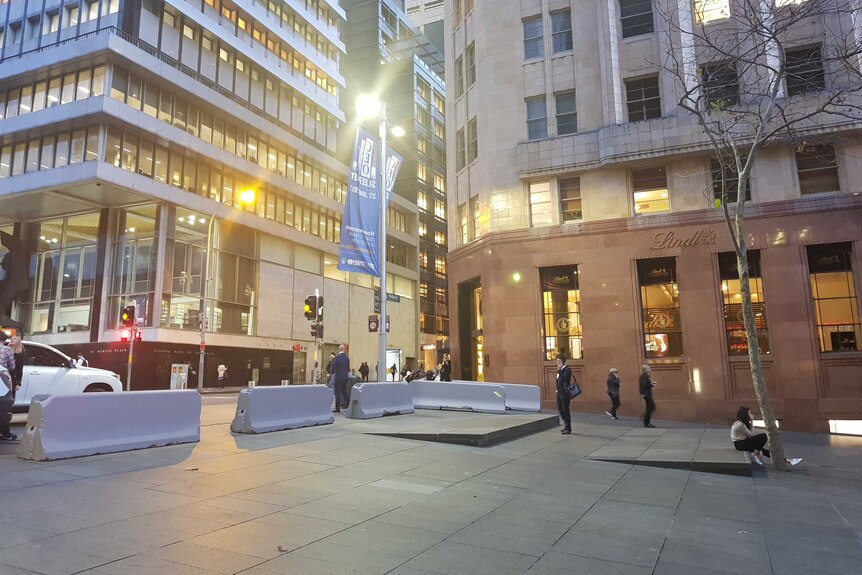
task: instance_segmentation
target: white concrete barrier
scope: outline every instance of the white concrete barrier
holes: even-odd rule
[[[455,409],[491,413],[505,413],[506,407],[506,388],[500,385],[475,383],[447,382],[438,382],[423,380],[415,380],[409,383],[413,397],[414,407],[418,409]]]
[[[331,412],[333,393],[326,385],[297,385],[293,386],[260,387],[241,389],[238,397],[235,417],[231,425],[231,431],[237,433],[260,433],[328,424],[334,423],[334,418]]]
[[[413,397],[410,386],[406,383],[360,383],[353,386],[351,390],[349,406],[346,412],[347,417],[360,419],[375,418],[388,415],[414,413]]]
[[[31,402],[26,429],[17,452],[19,458],[43,461],[200,441],[200,427],[201,399],[198,392],[193,390],[172,391],[149,391],[63,395],[35,395]]]
[[[538,412],[541,411],[541,393],[539,387],[535,385],[521,384],[512,384],[492,382],[484,382],[483,384],[503,385],[506,389],[506,409],[518,411]],[[479,384],[475,382],[457,380],[458,383],[462,383]]]

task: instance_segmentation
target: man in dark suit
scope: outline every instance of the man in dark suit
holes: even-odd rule
[[[339,345],[339,354],[332,360],[331,367],[334,383],[333,387],[335,395],[335,412],[340,412],[341,407],[347,408],[349,403],[349,398],[347,394],[347,387],[350,371],[350,363],[349,358],[345,352],[345,344]]]
[[[653,398],[653,388],[657,384],[651,378],[651,366],[644,364],[642,367],[642,373],[639,379],[639,391],[645,403],[645,410],[643,420],[645,428],[654,428],[655,426],[651,424],[651,416],[656,407]]]
[[[568,391],[568,387],[571,383],[572,375],[571,369],[566,364],[566,358],[562,355],[558,355],[557,360],[556,388],[557,394],[556,396],[559,414],[564,423],[564,427],[561,432],[563,434],[571,434],[571,424],[570,405],[571,397]]]

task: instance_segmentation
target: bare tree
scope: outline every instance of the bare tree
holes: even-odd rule
[[[696,119],[719,166],[716,203],[723,212],[736,255],[750,368],[758,404],[765,422],[775,469],[786,468],[781,437],[765,383],[749,281],[748,244],[744,216],[749,193],[748,182],[759,152],[774,142],[804,147],[817,140],[817,135],[843,124],[862,123],[860,59],[862,55],[862,4],[853,0],[693,0],[663,0],[667,3],[657,10],[665,40],[661,66],[676,85],[679,106]]]

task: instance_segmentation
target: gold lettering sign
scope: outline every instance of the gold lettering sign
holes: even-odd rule
[[[660,232],[654,236],[654,243],[649,249],[653,251],[675,248],[692,247],[699,245],[714,245],[716,238],[716,232],[709,228],[697,230],[686,236],[678,237],[674,231]]]

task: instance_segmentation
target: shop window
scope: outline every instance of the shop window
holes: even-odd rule
[[[748,343],[744,323],[741,288],[735,251],[718,254],[724,316],[729,356],[741,356],[748,355]],[[760,354],[770,354],[770,348],[766,318],[764,293],[762,280],[759,250],[749,250],[747,254],[748,264],[749,284],[758,342],[758,350]]]
[[[568,358],[579,359],[583,357],[583,348],[582,341],[583,331],[580,319],[580,298],[578,268],[575,264],[570,266],[560,266],[540,269],[540,278],[543,306],[543,346],[545,359],[551,361],[560,353]]]
[[[794,49],[785,51],[785,62],[786,68],[785,79],[788,96],[792,96],[805,93],[822,91],[825,87],[825,83],[821,50],[820,46]]]
[[[534,227],[550,225],[553,223],[553,206],[551,200],[550,181],[542,181],[540,182],[534,182],[529,185],[529,193],[531,220],[531,225]]]
[[[658,76],[632,80],[625,80],[628,117],[628,122],[634,122],[657,118],[661,118],[661,102],[658,81]]]
[[[636,169],[632,170],[632,183],[635,214],[657,213],[670,211],[669,197],[665,166]]]
[[[619,0],[622,37],[627,38],[650,33],[654,31],[651,0]]]
[[[859,349],[859,344],[862,333],[854,277],[852,267],[851,246],[849,242],[808,246],[807,251],[811,289],[815,314],[815,324],[821,352],[855,351]]]
[[[543,25],[542,16],[537,16],[522,20],[523,28],[524,56],[527,60],[531,59],[542,58],[544,55]]]
[[[645,358],[683,357],[683,341],[675,258],[656,258],[637,261],[637,267],[641,304],[645,351]]]
[[[561,218],[563,222],[581,220],[583,217],[580,178],[573,178],[559,179],[559,186]]]
[[[795,153],[801,195],[805,195],[828,192],[840,191],[836,153],[832,145],[813,145],[800,148]]]

